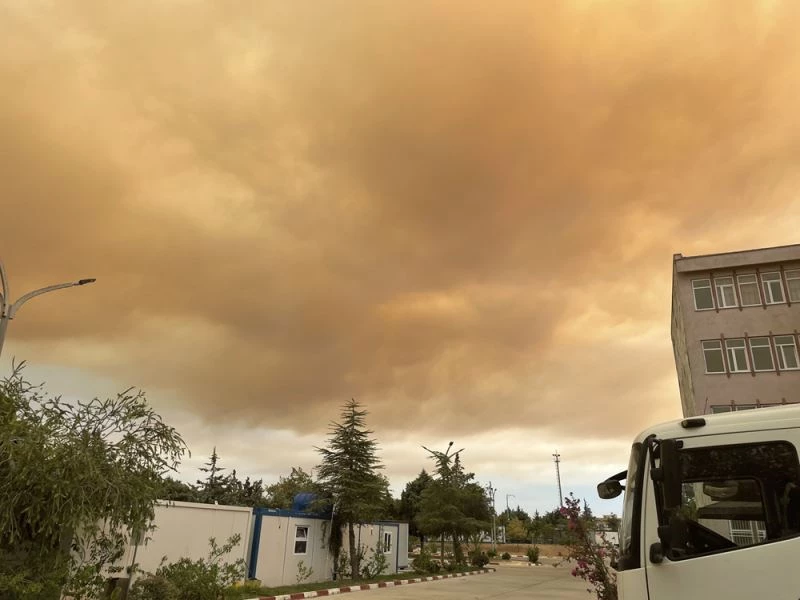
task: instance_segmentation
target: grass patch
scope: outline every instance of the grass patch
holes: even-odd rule
[[[243,600],[260,596],[276,596],[301,592],[314,591],[373,583],[412,579],[431,576],[410,571],[406,572],[384,575],[369,579],[353,580],[340,580],[275,587],[256,587],[250,584],[246,584],[228,589],[225,596],[226,600]],[[447,572],[438,574],[439,576],[452,575],[479,570],[485,570],[474,567],[466,567],[462,569],[458,569],[451,573]]]

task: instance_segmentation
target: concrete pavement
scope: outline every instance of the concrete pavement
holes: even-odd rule
[[[501,563],[489,565],[496,568],[497,572],[474,576],[367,591],[368,597],[358,597],[364,600],[484,600],[492,599],[505,600],[529,600],[533,598],[540,600],[591,600],[592,596],[586,590],[586,583],[569,575],[571,568],[546,565],[535,567],[522,563]]]

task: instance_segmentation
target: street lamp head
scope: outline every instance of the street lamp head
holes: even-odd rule
[[[78,284],[79,286],[88,284],[92,283],[96,281],[96,278],[85,278],[87,279],[82,279],[77,282],[77,286]]]

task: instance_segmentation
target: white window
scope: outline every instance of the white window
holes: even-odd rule
[[[774,365],[770,340],[768,337],[755,337],[750,339],[750,344],[752,363],[755,371],[769,371],[774,370]]]
[[[784,302],[783,288],[780,273],[776,272],[772,272],[770,273],[763,273],[761,277],[764,290],[765,302],[768,304],[776,304]]]
[[[730,339],[725,341],[729,369],[731,373],[740,372],[745,372],[749,371],[746,348],[744,339]]]
[[[296,526],[294,545],[294,554],[299,555],[303,555],[307,553],[308,537],[308,526]]]
[[[703,341],[702,344],[706,367],[706,373],[724,373],[725,371],[721,342],[718,340],[710,340],[708,341]]]
[[[761,305],[761,301],[757,278],[755,274],[738,275],[737,277],[741,306],[750,306]]]
[[[778,363],[781,370],[794,370],[800,368],[794,336],[778,336],[774,337],[776,352],[778,359]]]
[[[719,308],[729,308],[737,306],[736,298],[736,294],[734,286],[734,282],[732,277],[721,277],[713,279],[716,289],[717,301]]]
[[[392,552],[392,532],[383,532],[383,552],[388,554]]]
[[[787,288],[787,292],[790,300],[794,302],[800,302],[800,270],[787,270],[785,273]]]
[[[695,308],[697,310],[708,310],[714,308],[713,296],[712,294],[711,283],[709,279],[692,280]]]

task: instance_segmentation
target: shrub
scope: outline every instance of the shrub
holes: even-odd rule
[[[370,579],[383,574],[389,567],[388,561],[386,555],[383,551],[382,544],[378,543],[372,552],[370,559],[362,564],[361,574],[363,578]]]
[[[417,556],[412,560],[412,567],[416,572],[425,574],[432,573],[438,571],[439,564],[432,560],[431,555],[424,547]]]
[[[534,563],[534,564],[538,563],[539,558],[540,550],[538,546],[528,547],[527,554],[530,563]]]
[[[241,558],[233,563],[221,563],[221,558],[232,550],[241,541],[241,535],[232,536],[222,547],[218,546],[214,538],[209,539],[210,549],[208,558],[194,561],[184,557],[173,563],[165,564],[166,556],[155,573],[135,582],[131,589],[131,599],[136,600],[218,600],[226,598],[226,589],[243,580],[245,573],[245,563]],[[164,595],[144,595],[154,590],[167,590]],[[170,590],[174,590],[174,595],[170,596]]]
[[[297,569],[296,580],[298,585],[304,581],[310,578],[313,574],[313,567],[305,567],[304,561],[301,560],[297,565]]]
[[[581,578],[593,586],[597,600],[617,600],[618,596],[615,570],[611,569],[608,563],[617,560],[618,553],[615,546],[605,539],[605,535],[601,534],[602,544],[599,548],[593,541],[593,536],[590,531],[590,524],[586,514],[581,514],[580,501],[571,494],[565,500],[565,505],[561,510],[562,514],[567,518],[570,531],[574,533],[573,541],[569,544],[569,554],[566,560],[576,562],[577,566],[573,568],[571,574],[575,577]]]
[[[501,556],[502,560],[510,560],[511,558],[511,557],[510,553],[506,552],[504,552]]]
[[[497,556],[497,552],[495,549],[491,549],[487,551],[487,556],[491,559],[496,558]]]
[[[175,587],[169,580],[162,576],[150,575],[136,581],[132,587],[128,596],[128,600],[176,600],[178,597],[178,593]]]
[[[475,552],[470,553],[470,564],[477,567],[481,568],[485,566],[489,561],[489,557],[486,552],[473,551]]]

